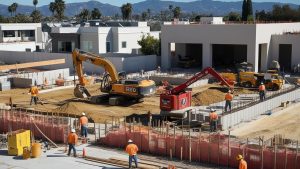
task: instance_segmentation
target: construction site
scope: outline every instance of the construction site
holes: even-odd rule
[[[243,156],[250,169],[300,169],[300,159],[298,143],[300,139],[300,118],[298,114],[300,93],[298,76],[285,77],[279,73],[279,66],[277,62],[266,72],[255,73],[250,70],[251,65],[242,62],[237,72],[229,71],[217,71],[210,67],[199,70],[182,68],[172,71],[161,71],[159,66],[156,70],[144,70],[127,74],[117,71],[114,64],[107,59],[91,53],[74,50],[68,58],[19,63],[7,63],[3,60],[0,66],[0,111],[1,155],[0,168],[38,168],[47,166],[53,168],[128,168],[128,156],[124,150],[130,139],[138,146],[139,168],[237,168],[239,164],[235,157],[239,154]],[[77,160],[70,160],[67,154],[68,135],[74,129],[78,135],[77,152]],[[82,115],[88,118],[87,131],[88,137],[81,136],[80,119]],[[103,73],[94,74],[90,72],[85,72],[84,68],[88,67],[85,61],[103,70]],[[215,112],[218,116],[216,130],[211,129],[211,112]],[[233,96],[228,111],[225,107],[226,101],[225,95],[229,93]],[[264,96],[260,96],[260,84],[265,86]],[[63,67],[67,64],[74,66]],[[39,91],[34,94],[33,90]]]

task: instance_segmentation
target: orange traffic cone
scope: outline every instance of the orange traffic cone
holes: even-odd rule
[[[86,157],[86,151],[84,147],[82,151],[82,156],[85,157]]]

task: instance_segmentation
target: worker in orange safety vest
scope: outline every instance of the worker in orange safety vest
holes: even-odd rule
[[[233,99],[233,95],[230,90],[229,90],[225,96],[225,112],[227,112],[228,107],[230,112],[231,110],[231,106],[232,104],[231,103]]]
[[[260,101],[264,101],[265,99],[265,86],[263,82],[262,81],[259,87],[259,91]]]
[[[37,86],[32,84],[30,90],[29,89],[29,94],[31,94],[31,99],[30,104],[31,106],[33,101],[34,102],[36,106],[37,104],[38,98],[37,94],[38,96],[39,91],[37,87]]]
[[[210,116],[210,131],[213,132],[217,131],[217,127],[218,115],[215,110],[211,109]]]
[[[76,133],[75,134],[75,129],[72,129],[68,136],[67,140],[68,140],[69,149],[68,151],[68,155],[69,157],[72,149],[74,153],[74,157],[77,157],[75,146],[76,145],[78,141],[78,137]]]
[[[247,169],[247,162],[244,160],[243,156],[239,154],[239,155],[236,156],[236,160],[239,161],[239,169]]]
[[[88,122],[88,118],[87,118],[85,113],[83,112],[82,111],[82,115],[79,120],[81,129],[81,136],[87,138],[87,134]]]
[[[138,162],[137,155],[138,149],[137,144],[136,146],[130,138],[128,141],[128,145],[126,147],[126,152],[128,153],[129,157],[129,168],[133,167],[132,166],[132,161],[133,159],[135,163],[135,167],[138,168]]]

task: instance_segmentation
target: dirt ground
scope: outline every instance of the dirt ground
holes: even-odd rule
[[[68,115],[69,114],[79,115],[83,112],[86,112],[88,116],[97,122],[103,122],[106,120],[111,120],[113,116],[118,117],[122,117],[130,115],[135,113],[138,114],[143,114],[149,111],[152,113],[157,114],[160,112],[159,105],[159,95],[144,98],[144,103],[122,105],[124,106],[111,106],[107,104],[98,105],[80,101],[76,101],[73,95],[73,88],[69,88],[40,94],[39,96],[40,100],[44,103],[43,105],[29,106],[30,99],[30,95],[28,93],[28,89],[12,89],[14,90],[0,92],[0,103],[9,103],[9,98],[11,97],[14,105],[15,103],[18,107],[27,108],[33,108],[40,111],[51,112]],[[200,87],[193,88],[192,92],[193,96],[193,105],[207,105],[211,103],[222,101],[227,90],[226,88],[222,87],[217,84],[211,84]],[[95,84],[87,87],[88,90],[94,95],[98,95],[101,93],[99,89],[99,84]],[[246,90],[239,93],[246,93],[250,91]]]
[[[291,105],[289,107],[279,111],[269,116],[265,116],[259,119],[243,125],[243,124],[236,129],[234,129],[231,133],[239,138],[257,138],[260,136],[264,136],[265,140],[271,138],[275,135],[280,133],[283,137],[296,140],[300,140],[300,117],[299,115],[300,103],[295,103],[297,104]]]

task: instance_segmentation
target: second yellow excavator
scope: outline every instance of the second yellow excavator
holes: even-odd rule
[[[104,99],[109,99],[109,105],[117,105],[122,104],[123,101],[128,100],[133,100],[141,102],[144,97],[150,95],[154,94],[156,90],[156,86],[154,81],[145,79],[126,79],[118,74],[116,69],[114,65],[110,61],[103,57],[87,52],[80,51],[76,48],[72,53],[73,62],[76,72],[78,76],[79,82],[74,90],[74,95],[79,98],[88,98],[91,102],[96,103],[102,102]],[[103,78],[100,88],[101,92],[109,94],[107,95],[92,96],[85,87],[86,83],[86,80],[84,76],[83,69],[83,62],[86,61],[90,63],[104,68],[107,73]]]

